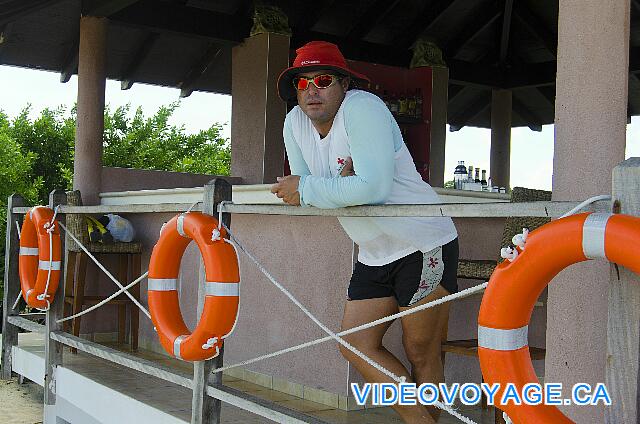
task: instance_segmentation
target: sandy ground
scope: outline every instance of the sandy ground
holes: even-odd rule
[[[39,385],[28,380],[23,384],[19,384],[16,376],[10,381],[0,381],[0,423],[7,424],[37,424],[42,423],[43,417],[43,389]]]

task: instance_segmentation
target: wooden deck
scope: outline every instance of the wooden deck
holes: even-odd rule
[[[184,387],[81,352],[73,355],[66,347],[63,356],[63,365],[57,372],[57,394],[66,411],[61,415],[68,418],[68,422],[85,424],[122,422],[155,423],[190,423],[192,392]],[[391,408],[374,408],[355,411],[344,411],[273,390],[225,375],[222,382],[226,388],[239,391],[259,402],[304,413],[312,421],[333,424],[354,424],[403,423]],[[44,341],[41,334],[21,333],[18,347],[13,349],[14,371],[41,385],[44,380]],[[246,424],[269,423],[273,421],[223,402],[221,423]],[[172,368],[178,373],[188,375],[192,372],[190,364],[157,353],[141,350],[135,356]],[[480,424],[493,423],[493,409],[483,411],[478,407],[461,407],[459,411]],[[443,412],[439,423],[452,424],[460,422],[455,418]],[[112,348],[127,352],[127,346],[108,345]]]

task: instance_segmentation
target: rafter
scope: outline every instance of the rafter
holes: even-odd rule
[[[176,33],[191,37],[204,38],[225,45],[235,45],[243,41],[249,34],[252,20],[248,17],[238,17],[201,9],[192,8],[179,4],[153,0],[140,0],[129,7],[111,16],[110,21],[118,25],[125,25],[162,33]]]
[[[458,95],[459,95],[465,90],[466,86],[450,84],[448,88],[448,103],[450,103],[454,101]]]
[[[314,7],[306,7],[307,3],[299,3],[305,6],[302,9],[302,14],[296,20],[294,27],[301,30],[311,30],[321,18],[336,2],[336,0],[325,0],[314,3]],[[290,21],[290,26],[292,26],[292,22]]]
[[[527,126],[533,131],[539,132],[542,131],[542,125],[544,121],[534,112],[532,111],[523,103],[514,96],[512,96],[512,107],[514,112],[516,113],[525,121]]]
[[[504,12],[503,17],[500,45],[499,60],[500,66],[505,66],[509,48],[510,31],[512,19],[513,4],[513,0],[505,0]]]
[[[334,43],[339,45],[342,52],[347,59],[371,62],[381,64],[400,66],[408,66],[411,59],[411,54],[409,50],[401,49],[395,47],[358,40],[347,40],[333,35],[300,29],[293,32],[290,44],[293,46],[300,46],[312,40],[323,40]]]
[[[449,120],[450,128],[450,132],[454,132],[460,130],[470,121],[484,111],[491,103],[491,95],[489,90],[483,90],[476,99],[469,103],[468,107],[464,109]]]
[[[23,1],[21,6],[17,7],[12,7],[11,10],[4,10],[0,9],[0,26],[29,15],[47,7],[51,6],[63,0],[33,0],[31,1]]]
[[[454,4],[457,0],[435,0],[426,5],[421,15],[419,15],[405,31],[393,40],[393,45],[400,47],[409,47],[423,34],[428,34],[429,28],[448,8]]]
[[[215,60],[222,52],[222,47],[212,42],[205,53],[198,62],[194,65],[183,79],[177,85],[181,90],[180,97],[189,97],[193,91],[193,86],[212,64]]]
[[[137,71],[148,55],[159,36],[158,32],[150,32],[145,37],[140,44],[133,55],[131,60],[124,69],[121,76],[121,89],[126,90],[130,89],[134,83],[133,78]]]
[[[636,10],[636,11],[640,13],[640,0],[631,0],[632,5],[633,5]]]
[[[140,0],[82,0],[82,14],[86,16],[95,16],[108,17],[138,2]]]
[[[76,36],[71,45],[69,49],[61,66],[60,81],[62,83],[67,83],[70,79],[72,75],[78,73],[79,47],[79,36]]]
[[[347,39],[360,39],[364,37],[396,7],[400,0],[395,0],[391,1],[387,0],[374,0],[369,6],[363,15],[358,20],[346,36]]]
[[[557,55],[557,46],[558,44],[557,35],[551,32],[545,23],[532,12],[522,1],[517,1],[514,6],[513,14],[527,30],[537,37],[543,44],[547,50],[555,56]]]
[[[490,27],[502,16],[502,12],[488,9],[482,11],[481,15],[474,19],[474,21],[465,25],[463,30],[450,42],[444,47],[444,52],[447,57],[452,58],[456,57],[462,48]]]
[[[540,94],[544,97],[550,107],[551,106],[554,110],[555,108],[555,87],[553,86],[538,86],[540,87],[536,87],[536,88]]]

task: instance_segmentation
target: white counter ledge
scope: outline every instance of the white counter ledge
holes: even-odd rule
[[[203,187],[195,187],[193,188],[182,188],[112,192],[105,192],[100,194],[101,204],[106,205],[159,204],[168,203],[194,203],[202,200],[203,194]],[[279,204],[283,202],[270,192],[271,184],[257,184],[255,185],[234,185],[232,193],[233,202],[237,204]],[[444,203],[481,203],[508,202],[511,197],[507,194],[468,191],[440,188],[434,188]]]

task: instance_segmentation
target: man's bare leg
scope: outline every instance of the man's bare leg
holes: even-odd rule
[[[412,377],[417,385],[424,383],[432,383],[437,384],[444,381],[444,372],[441,357],[441,339],[448,323],[449,304],[445,303],[401,318],[403,333],[403,345],[408,358],[412,366]],[[450,294],[440,284],[435,290],[426,297],[412,306],[398,308],[402,310],[410,309]],[[429,412],[436,422],[441,411],[434,407],[428,407]]]
[[[388,322],[344,337],[347,341],[370,358],[398,376],[406,376],[408,383],[412,381],[407,370],[394,355],[381,345],[383,337],[392,322]],[[358,326],[395,313],[398,311],[397,301],[392,297],[348,301],[345,307],[342,328],[344,330]],[[363,376],[367,382],[393,382],[389,377],[383,374],[368,364],[363,360],[344,347],[340,346],[342,354]],[[424,406],[418,404],[414,406],[401,406],[397,405],[393,407],[406,423],[415,424],[431,424],[435,423]]]

